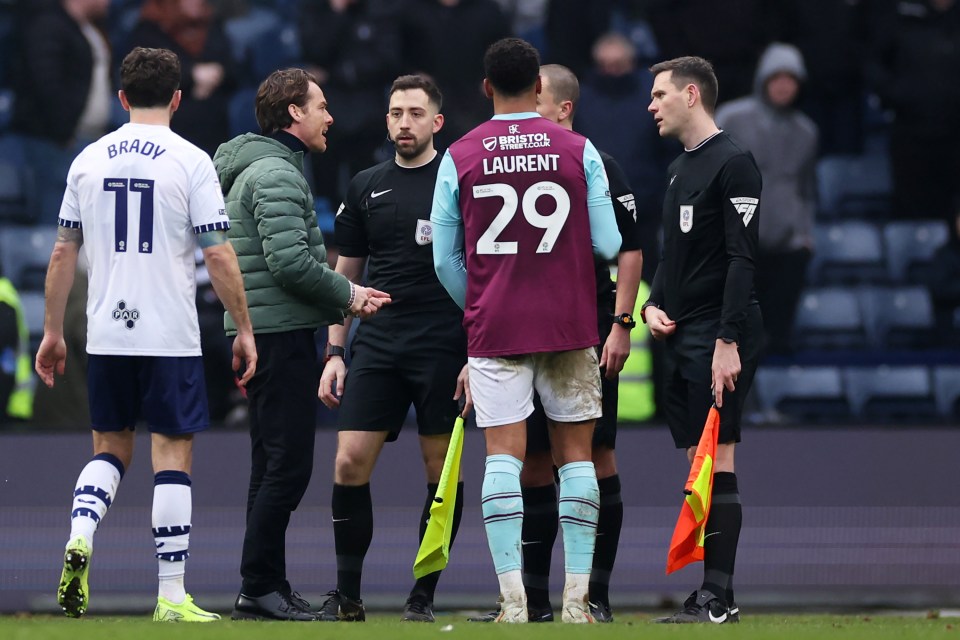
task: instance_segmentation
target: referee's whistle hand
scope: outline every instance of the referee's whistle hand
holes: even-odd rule
[[[327,361],[324,367],[319,386],[318,393],[318,397],[327,408],[336,409],[340,404],[340,398],[343,394],[346,371],[346,367],[342,358],[338,356],[334,356]]]
[[[724,389],[733,392],[735,388],[735,384],[741,370],[741,364],[737,343],[727,343],[717,338],[712,365],[712,388],[715,398],[715,402],[718,408],[722,407]]]
[[[652,336],[655,340],[663,340],[676,331],[676,322],[670,319],[663,310],[653,306],[648,306],[644,312],[644,316]]]

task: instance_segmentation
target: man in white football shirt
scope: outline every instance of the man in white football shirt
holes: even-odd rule
[[[135,424],[143,418],[150,431],[155,481],[152,522],[159,568],[159,592],[154,621],[208,622],[220,617],[196,606],[182,584],[191,526],[191,471],[193,434],[209,426],[195,297],[194,249],[199,242],[215,290],[238,327],[232,367],[237,370],[246,362],[240,381],[244,385],[256,371],[257,354],[236,256],[225,235],[229,226],[218,181],[210,157],[169,129],[170,120],[180,103],[180,60],[169,50],[136,48],[122,61],[119,98],[131,121],[84,149],[71,165],[59,218],[60,228],[47,273],[44,336],[36,357],[36,370],[45,384],[53,387],[55,374],[62,374],[67,361],[63,332],[65,302],[73,282],[79,249],[84,245],[88,262],[88,384],[94,456],[79,474],[73,499],[71,528],[57,599],[67,616],[80,618],[89,606],[88,576],[95,532],[112,501],[133,453]]]

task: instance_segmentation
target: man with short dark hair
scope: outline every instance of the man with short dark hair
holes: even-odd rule
[[[761,175],[752,154],[717,127],[713,117],[719,88],[711,63],[699,57],[683,57],[655,64],[651,70],[655,77],[648,110],[653,116],[661,136],[677,137],[686,150],[670,165],[663,207],[664,247],[648,299],[640,311],[654,338],[666,342],[664,412],[677,448],[686,449],[691,464],[712,403],[721,411],[711,510],[704,539],[704,579],[701,587],[685,601],[683,611],[655,622],[680,623],[739,622],[739,611],[733,599],[733,575],[741,524],[741,506],[734,466],[734,446],[739,442],[742,407],[757,367],[762,339],[762,318],[754,292],[754,263],[757,255]]]
[[[152,520],[159,570],[159,592],[154,621],[209,622],[220,617],[196,606],[184,587],[185,562],[189,554],[192,508],[191,477],[193,434],[209,427],[195,296],[195,248],[199,243],[213,286],[237,329],[233,349],[233,370],[247,362],[239,383],[248,383],[257,370],[257,353],[236,256],[224,233],[230,228],[215,172],[207,154],[170,130],[170,120],[180,103],[180,62],[169,50],[136,48],[122,61],[120,100],[131,121],[84,149],[71,166],[59,218],[60,227],[47,274],[44,336],[36,357],[36,370],[47,387],[65,367],[64,313],[82,245],[86,251],[89,280],[87,310],[88,385],[94,456],[81,472],[74,493],[70,537],[65,553],[57,600],[68,617],[80,617],[87,611],[89,599],[88,579],[95,531],[115,498],[121,480],[132,459],[135,425],[142,417],[151,432],[151,453],[155,476]]]
[[[256,115],[262,134],[243,134],[220,146],[214,159],[226,198],[226,209],[231,221],[230,241],[237,251],[261,365],[247,388],[250,411],[252,462],[241,570],[243,581],[232,618],[243,619],[314,621],[320,618],[286,581],[285,535],[290,515],[297,507],[311,478],[316,424],[318,361],[314,333],[319,326],[342,323],[345,314],[371,315],[390,300],[388,294],[356,285],[327,266],[326,253],[313,206],[313,198],[302,171],[305,152],[326,150],[326,132],[333,122],[323,92],[310,75],[298,68],[273,72],[260,86],[256,98]],[[226,317],[228,334],[236,329]]]
[[[452,145],[441,163],[433,203],[434,259],[438,277],[464,311],[468,342],[469,381],[479,427],[484,430],[487,454],[482,496],[484,523],[504,602],[496,622],[527,623],[527,605],[521,573],[521,532],[523,516],[520,477],[526,446],[526,419],[533,411],[533,391],[538,391],[549,423],[550,439],[560,478],[559,514],[564,540],[566,571],[562,620],[571,623],[592,623],[587,591],[592,562],[599,498],[590,445],[596,419],[601,415],[594,253],[607,260],[616,255],[620,242],[601,158],[590,141],[540,117],[536,112],[540,62],[536,49],[521,39],[507,38],[492,44],[485,55],[485,93],[493,100],[495,116]]]
[[[415,407],[428,489],[420,522],[420,538],[424,535],[458,410],[457,399],[465,392],[466,342],[462,326],[463,313],[438,282],[433,266],[432,226],[428,218],[440,158],[433,146],[433,136],[443,125],[442,96],[434,81],[424,76],[410,75],[397,78],[391,87],[386,121],[388,134],[395,146],[395,157],[355,175],[336,217],[336,235],[340,253],[335,270],[358,284],[367,269],[369,285],[391,291],[392,304],[375,317],[361,322],[352,345],[352,359],[349,374],[344,363],[349,324],[331,327],[318,397],[330,408],[339,407],[339,431],[332,500],[332,516],[337,558],[337,587],[322,608],[325,620],[351,621],[365,619],[360,593],[363,562],[373,534],[373,514],[369,481],[383,444],[397,439],[411,404]],[[402,621],[434,622],[433,602],[440,571],[417,580],[405,604]],[[453,517],[454,538],[462,511],[463,486],[460,482]]]
[[[590,610],[597,622],[612,622],[608,590],[619,542],[623,511],[615,453],[617,426],[618,376],[630,354],[630,332],[636,325],[633,315],[643,264],[636,207],[633,191],[615,158],[599,150],[610,185],[610,195],[622,241],[617,257],[616,285],[611,279],[610,268],[606,260],[596,260],[597,318],[601,349],[602,398],[603,414],[597,421],[592,442],[592,459],[597,473],[600,502],[596,543],[589,586]],[[527,457],[521,477],[525,509],[550,512],[550,517],[524,518],[524,541],[543,540],[540,544],[523,544],[524,564],[524,580],[528,597],[528,610],[552,611],[546,587],[549,577],[550,560],[557,529],[553,465],[543,412],[539,408],[528,421]],[[540,68],[541,89],[537,109],[540,115],[572,131],[579,95],[579,83],[572,71],[562,65],[548,64]]]

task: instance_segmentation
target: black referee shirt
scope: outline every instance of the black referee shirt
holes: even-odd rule
[[[599,151],[608,179],[611,197],[617,224],[622,240],[620,252],[639,250],[641,246],[637,221],[637,214],[633,190],[629,184],[623,170],[612,156],[602,151]],[[596,260],[598,307],[602,312],[611,311],[615,313],[615,286],[611,279],[610,267],[606,261]]]
[[[752,154],[723,131],[673,160],[668,170],[669,182],[663,204],[663,256],[655,275],[649,301],[661,308],[677,323],[720,318],[718,337],[739,341],[748,305],[757,303],[753,287],[754,261],[757,254],[761,176]]]
[[[368,258],[367,285],[390,294],[393,302],[369,320],[425,313],[437,315],[440,322],[462,321],[462,312],[440,283],[434,269],[430,215],[435,184],[441,157],[439,153],[429,163],[415,168],[400,167],[393,158],[360,172],[351,180],[346,197],[337,213],[335,224],[335,235],[341,256]]]

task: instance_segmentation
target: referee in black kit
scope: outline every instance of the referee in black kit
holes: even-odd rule
[[[681,623],[739,622],[739,611],[734,601],[733,576],[741,523],[741,506],[734,466],[735,443],[739,442],[742,406],[757,368],[762,336],[762,319],[753,288],[755,258],[757,254],[761,176],[752,154],[716,126],[713,116],[719,87],[711,64],[700,57],[681,57],[651,66],[655,78],[649,108],[662,136],[676,137],[686,149],[670,166],[663,208],[664,247],[648,299],[641,311],[654,339],[666,341],[664,412],[677,447],[686,449],[691,462],[711,405],[716,402],[721,418],[714,478],[713,501],[705,535],[704,581],[685,602],[682,611],[654,622]]]
[[[422,540],[458,410],[457,400],[465,395],[465,416],[471,405],[466,377],[466,337],[462,327],[463,313],[438,280],[434,269],[430,215],[436,179],[441,157],[433,147],[433,136],[443,125],[441,93],[433,81],[423,76],[411,75],[397,77],[390,90],[387,126],[396,157],[355,175],[336,217],[335,232],[340,251],[336,271],[359,283],[367,266],[368,281],[388,288],[393,298],[388,313],[360,324],[353,342],[349,376],[343,360],[350,322],[331,326],[318,397],[328,408],[340,407],[338,443],[332,501],[332,514],[337,562],[337,586],[320,609],[322,621],[363,621],[365,616],[360,594],[363,561],[373,536],[373,515],[369,482],[383,443],[396,439],[412,403],[416,411],[427,482],[427,493],[419,528]],[[433,623],[433,598],[440,571],[417,580],[405,605],[402,620]],[[462,513],[463,483],[458,484],[454,519],[454,537]]]

